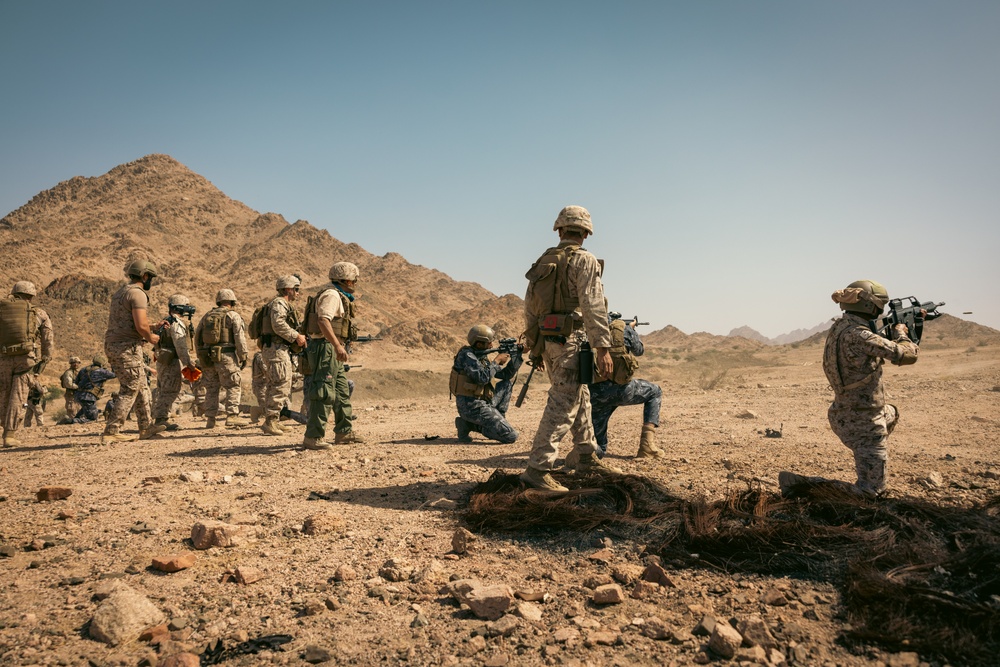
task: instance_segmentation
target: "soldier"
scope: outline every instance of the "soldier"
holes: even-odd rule
[[[546,370],[551,383],[545,409],[533,442],[527,468],[520,478],[529,486],[550,491],[567,491],[551,475],[558,457],[558,444],[567,432],[572,433],[576,471],[581,474],[619,472],[599,460],[592,422],[589,389],[580,379],[580,356],[585,344],[594,350],[597,368],[604,377],[612,373],[611,339],[601,277],[601,266],[595,257],[581,246],[584,241],[594,231],[588,210],[578,206],[567,206],[559,214],[553,226],[560,239],[558,246],[548,249],[526,274],[529,284],[525,298],[526,346],[536,367]]]
[[[515,347],[513,355],[501,352],[491,361],[485,352],[491,347],[495,336],[493,330],[486,325],[478,324],[471,328],[467,336],[469,345],[461,348],[455,357],[450,377],[450,391],[456,398],[456,405],[459,415],[455,420],[459,442],[471,444],[470,431],[481,432],[486,438],[510,445],[516,441],[518,434],[505,418],[517,373],[523,361],[521,347]],[[494,386],[494,379],[499,380]]]
[[[165,424],[152,424],[151,409],[152,405],[150,389],[142,349],[145,342],[156,345],[160,337],[151,330],[147,312],[149,301],[148,292],[157,273],[156,267],[147,260],[134,260],[124,268],[130,282],[122,287],[112,296],[107,329],[105,336],[105,350],[112,371],[120,383],[119,396],[101,438],[101,444],[107,444],[114,441],[128,441],[134,438],[119,432],[130,412],[135,407],[140,439],[148,439],[165,430]]]
[[[173,407],[180,393],[182,385],[182,377],[181,373],[183,368],[195,369],[191,354],[193,343],[190,318],[192,311],[189,298],[182,294],[173,294],[168,301],[168,317],[164,322],[157,348],[156,359],[157,394],[153,412],[154,424],[164,425],[169,432],[180,428],[176,423],[168,421]],[[189,321],[183,321],[186,314]]]
[[[81,407],[75,398],[75,392],[78,388],[76,381],[76,377],[79,371],[81,363],[81,358],[72,355],[69,359],[70,367],[62,375],[60,381],[61,386],[64,390],[65,406],[65,418],[71,421]]]
[[[115,378],[115,374],[107,368],[107,361],[99,355],[94,357],[90,366],[84,368],[77,374],[76,381],[78,388],[74,395],[81,407],[74,417],[69,418],[69,423],[88,423],[96,420],[101,416],[96,404],[104,390],[103,385],[107,380]]]
[[[828,411],[828,418],[833,431],[854,454],[857,480],[853,485],[841,483],[855,493],[868,497],[876,497],[886,491],[887,439],[899,421],[897,406],[887,403],[882,378],[882,367],[886,359],[896,365],[908,365],[917,362],[918,346],[908,338],[908,328],[901,323],[892,328],[893,342],[872,331],[872,321],[881,315],[889,300],[885,287],[875,281],[859,280],[832,294],[832,298],[846,312],[828,331],[823,358],[823,369],[834,392],[834,400]],[[789,494],[796,485],[825,480],[815,477],[805,477],[784,471],[779,474],[779,484],[783,493]]]
[[[46,395],[46,387],[42,384],[38,375],[34,374],[30,374],[29,382],[30,382],[28,397],[25,407],[26,411],[24,422],[26,428],[31,426],[33,420],[38,427],[44,426],[44,412],[47,404]]]
[[[249,422],[239,416],[241,393],[241,370],[245,365],[249,355],[243,319],[235,309],[237,302],[234,292],[229,289],[222,289],[216,294],[217,307],[205,314],[198,325],[195,336],[198,357],[201,363],[206,390],[205,413],[207,418],[206,429],[215,428],[220,406],[220,389],[225,391],[224,403],[227,427],[244,426]]]
[[[635,321],[627,323],[616,313],[609,321],[612,343],[610,351],[614,368],[610,377],[604,377],[595,372],[594,382],[589,385],[591,399],[592,417],[599,457],[603,458],[607,451],[607,431],[610,417],[619,406],[643,404],[643,424],[636,458],[663,458],[664,452],[655,443],[655,430],[658,426],[662,392],[659,386],[649,381],[633,377],[638,365],[635,357],[642,356],[645,350],[635,327]]]
[[[265,420],[261,428],[267,435],[280,435],[285,433],[279,423],[281,412],[291,398],[293,366],[292,355],[300,351],[306,344],[306,337],[298,331],[300,325],[297,314],[291,303],[297,299],[300,289],[300,279],[293,275],[279,277],[276,283],[278,295],[268,304],[261,328],[261,340],[267,380],[266,398],[264,406]]]
[[[325,440],[328,412],[332,405],[335,418],[335,444],[364,443],[353,431],[349,387],[344,367],[348,357],[347,345],[356,335],[352,322],[354,311],[354,293],[359,276],[358,266],[348,262],[337,262],[331,268],[329,274],[330,280],[310,302],[306,310],[306,333],[309,337],[307,353],[307,360],[310,371],[308,395],[310,400],[307,425],[303,445],[306,449],[330,449],[330,443]]]
[[[29,372],[39,374],[51,357],[54,346],[54,337],[50,319],[43,309],[33,306],[31,302],[36,293],[35,285],[28,281],[18,281],[13,287],[9,297],[0,302],[0,421],[3,427],[2,446],[11,447],[21,444],[14,435],[22,424],[22,413],[30,388]]]

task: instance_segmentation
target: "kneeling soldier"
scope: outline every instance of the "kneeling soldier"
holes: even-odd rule
[[[487,355],[494,350],[489,349],[495,337],[492,329],[479,323],[470,330],[467,337],[469,345],[461,348],[455,358],[450,378],[450,391],[455,397],[459,415],[455,420],[459,442],[472,443],[469,433],[473,431],[482,433],[486,438],[505,444],[515,443],[518,433],[508,422],[505,417],[510,400],[514,381],[523,360],[521,346],[514,346],[511,353],[501,352],[491,361]]]

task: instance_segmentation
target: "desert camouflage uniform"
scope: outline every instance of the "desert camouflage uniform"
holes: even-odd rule
[[[625,384],[617,384],[610,380],[590,384],[592,416],[599,457],[606,455],[608,443],[607,431],[610,418],[616,409],[621,406],[643,404],[643,423],[651,423],[658,427],[662,395],[662,390],[658,385],[643,379],[634,378]],[[626,325],[624,329],[624,341],[626,350],[638,358],[644,354],[644,347],[638,334],[633,327]]]
[[[41,383],[38,376],[32,374],[30,380],[30,384],[25,416],[24,423],[24,427],[30,427],[33,420],[36,426],[44,426],[44,413],[46,406],[46,400],[45,396],[46,390],[45,386]]]
[[[32,306],[36,314],[35,346],[32,351],[24,355],[9,356],[0,354],[0,420],[5,434],[13,435],[22,425],[24,405],[27,401],[31,383],[30,370],[37,362],[51,359],[54,347],[54,336],[51,322],[46,312],[40,308]]]
[[[240,411],[240,402],[242,393],[241,380],[241,369],[248,358],[249,351],[245,333],[245,324],[239,313],[234,310],[228,310],[226,314],[226,324],[232,336],[234,350],[222,350],[221,361],[208,365],[203,362],[203,378],[206,391],[205,414],[210,419],[216,418],[220,410],[220,391],[224,390],[225,394],[223,405],[227,416],[238,416]],[[197,340],[201,340],[200,335],[196,334]],[[199,322],[199,332],[202,327]]]
[[[591,416],[590,393],[587,385],[579,382],[579,354],[582,343],[588,340],[593,348],[612,346],[599,263],[593,254],[581,248],[568,259],[567,279],[570,296],[578,300],[579,306],[574,315],[577,326],[563,341],[556,337],[546,337],[542,357],[551,384],[542,418],[534,438],[528,463],[529,467],[546,471],[554,469],[558,458],[558,444],[567,432],[571,433],[575,450],[581,454],[596,453],[597,449]],[[532,313],[530,304],[532,288],[530,284],[525,299],[525,316],[528,332],[534,328],[541,313]],[[535,341],[527,338],[526,349],[533,349]],[[560,242],[559,247],[576,245],[568,242]]]
[[[481,398],[470,396],[455,396],[456,404],[460,418],[466,421],[470,430],[480,432],[484,437],[505,444],[510,444],[516,441],[518,434],[505,418],[517,373],[523,362],[523,357],[520,349],[512,354],[509,362],[502,368],[488,359],[486,355],[477,355],[474,347],[466,346],[459,350],[453,363],[454,370],[464,375],[474,384],[491,386],[494,379],[500,380]]]
[[[205,387],[205,376],[203,372],[198,380],[191,383],[191,387],[194,399],[192,405],[192,414],[196,417],[201,417],[205,415],[205,404],[207,391]]]
[[[258,351],[254,355],[251,365],[251,375],[252,379],[251,384],[252,392],[256,398],[257,404],[262,412],[266,403],[267,387],[267,369],[263,354],[262,352]]]
[[[294,309],[284,296],[277,296],[269,303],[270,326],[274,333],[270,335],[270,340],[262,350],[266,367],[267,387],[266,400],[262,405],[265,409],[265,418],[277,419],[282,409],[289,403],[292,391],[292,377],[294,368],[290,350],[290,343],[294,343],[299,334],[293,324],[297,319]]]
[[[829,421],[834,432],[854,454],[857,476],[856,487],[863,492],[877,494],[884,491],[887,462],[887,438],[897,424],[899,415],[896,407],[887,403],[882,382],[882,367],[885,359],[898,364],[905,354],[915,357],[918,351],[916,344],[903,336],[894,343],[871,331],[867,318],[847,311],[831,328],[827,337],[823,363],[824,371],[835,393],[835,398],[828,412]]]
[[[64,397],[65,399],[65,414],[66,418],[71,420],[80,409],[80,405],[75,398],[75,391],[79,388],[75,381],[76,374],[71,367],[62,374],[60,381],[61,386],[65,391]]]
[[[160,338],[168,335],[173,345],[173,354],[170,353],[169,347],[160,346],[162,351],[157,355],[157,394],[152,418],[164,420],[168,419],[172,412],[173,406],[180,394],[183,382],[181,372],[183,368],[192,365],[191,351],[189,347],[189,337],[187,325],[180,317],[174,316],[174,320]]]
[[[112,297],[107,331],[105,335],[105,352],[111,369],[119,383],[119,400],[115,401],[105,429],[107,435],[117,434],[134,406],[140,433],[150,426],[152,421],[151,413],[152,401],[142,346],[144,341],[136,330],[129,301],[129,292],[136,291],[140,296],[135,296],[135,305],[148,310],[148,296],[139,284],[123,285]]]

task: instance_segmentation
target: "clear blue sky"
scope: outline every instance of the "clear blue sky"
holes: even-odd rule
[[[555,238],[550,226],[563,204],[589,207],[597,230],[587,247],[607,261],[606,287],[613,309],[684,330],[723,333],[746,323],[770,337],[838,314],[828,294],[855,279],[870,278],[884,282],[892,295],[949,302],[943,310],[1000,329],[1000,2],[990,1],[698,2],[23,2],[0,0],[0,91],[0,214],[16,209],[40,191],[76,175],[95,176],[149,153],[167,153],[252,208],[307,221],[379,255],[389,251],[497,292],[524,295],[524,271]]]

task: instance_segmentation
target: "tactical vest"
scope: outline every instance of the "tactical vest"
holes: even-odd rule
[[[338,290],[336,290],[343,304],[344,316],[335,319],[331,322],[334,333],[342,343],[357,340],[357,331],[353,324],[354,312],[354,302],[347,298],[347,296]],[[319,318],[317,312],[317,304],[320,296],[331,290],[337,289],[332,287],[323,290],[309,299],[306,309],[306,322],[305,329],[307,335],[322,335],[319,325]]]
[[[488,401],[492,399],[494,394],[494,388],[492,384],[477,384],[473,382],[464,374],[459,372],[453,366],[449,380],[449,388],[451,395],[471,397]],[[479,359],[480,365],[486,365],[490,361],[484,356]]]
[[[91,372],[103,367],[92,364],[79,372],[77,376],[76,381],[78,387],[77,391],[90,393],[96,398],[100,398],[104,391],[103,382],[99,384],[94,382],[91,376]]]
[[[232,333],[227,320],[228,308],[222,306],[218,306],[205,314],[201,323],[201,338],[199,342],[199,349],[205,349],[217,346],[224,347],[233,347],[234,343]]]
[[[271,344],[271,337],[276,336],[271,319],[271,307],[273,301],[263,307],[260,323],[260,331],[264,344]],[[289,311],[286,320],[289,326],[294,330],[298,331],[301,325],[296,310],[289,303]],[[290,343],[279,336],[282,339],[278,342]]]
[[[170,333],[170,329],[172,325],[168,324],[159,338],[157,346],[157,359],[165,364],[169,364],[172,361],[178,358],[175,343]],[[190,324],[180,323],[185,328],[185,332],[188,342],[188,346],[189,354],[194,348],[194,333]]]
[[[566,336],[579,326],[570,315],[580,306],[578,299],[570,295],[568,276],[568,263],[573,254],[582,249],[579,245],[571,245],[549,248],[532,266],[525,275],[531,287],[529,309],[539,317],[537,322],[539,333],[545,336]]]
[[[857,325],[845,319],[841,319],[833,324],[828,334],[827,343],[824,348],[823,369],[832,388],[838,393],[862,387],[874,381],[879,375],[879,369],[883,361],[879,358],[875,363],[875,367],[873,371],[861,379],[848,385],[844,384],[839,358],[840,338],[845,332]]]
[[[632,378],[639,365],[637,359],[627,348],[625,341],[625,330],[626,324],[621,318],[610,322],[609,326],[612,344],[609,351],[612,358],[613,366],[611,377],[607,378],[600,375],[595,367],[595,376],[597,381],[603,381],[610,380],[617,384],[623,385],[628,383]]]
[[[8,356],[17,356],[26,355],[33,352],[38,325],[36,312],[29,301],[12,296],[0,302],[0,354]]]
[[[75,383],[75,375],[72,369],[68,369],[64,373],[61,378],[61,386],[63,389],[76,391],[73,386]]]

